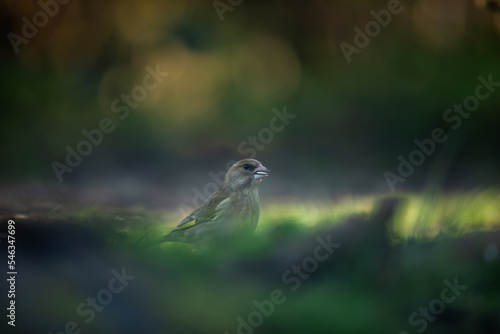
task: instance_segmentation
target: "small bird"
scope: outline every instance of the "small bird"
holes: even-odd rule
[[[169,241],[184,242],[191,244],[196,244],[210,242],[214,243],[238,236],[252,234],[257,227],[259,216],[259,202],[258,187],[262,180],[269,175],[270,171],[255,159],[243,159],[233,164],[226,174],[223,185],[205,201],[203,205],[196,209],[181,221],[176,228],[162,238],[159,242]]]

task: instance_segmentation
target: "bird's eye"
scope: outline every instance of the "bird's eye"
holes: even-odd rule
[[[245,168],[243,169],[247,169],[247,170],[251,167],[247,164],[246,163],[243,167]]]

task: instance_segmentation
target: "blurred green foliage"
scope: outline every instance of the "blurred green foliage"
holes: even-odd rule
[[[414,332],[423,328],[420,308],[429,308],[432,301],[440,298],[447,282],[467,286],[431,321],[425,320],[425,330],[429,333],[474,333],[481,327],[493,332],[500,328],[496,315],[499,305],[498,270],[498,248],[489,249],[499,241],[499,224],[498,191],[474,194],[456,194],[433,203],[411,194],[394,199],[371,198],[347,199],[333,203],[307,203],[292,210],[289,203],[264,204],[259,230],[253,238],[235,240],[232,244],[200,251],[178,243],[150,244],[173,228],[175,214],[163,211],[156,212],[138,207],[125,210],[93,207],[77,210],[59,208],[45,221],[34,223],[25,222],[18,226],[25,238],[44,237],[38,244],[52,244],[47,248],[41,246],[36,256],[41,262],[36,265],[25,257],[26,274],[37,275],[39,284],[37,289],[26,286],[22,294],[32,293],[33,306],[20,308],[33,321],[21,324],[22,329],[39,324],[50,331],[61,327],[69,320],[77,321],[83,331],[132,333],[138,330],[154,333],[166,330],[178,333],[236,333],[241,319],[248,323],[259,323],[256,304],[265,304],[269,313],[258,326],[251,326],[255,333],[300,332],[329,333],[333,331],[356,333]],[[95,295],[105,284],[111,267],[116,268],[126,267],[126,274],[135,276],[123,292],[113,297],[113,301],[88,324],[74,314],[74,308],[88,296]],[[490,217],[482,216],[479,223],[470,226],[454,219],[452,227],[446,220],[437,219],[438,214],[472,217],[476,214],[461,204],[465,199],[479,201],[477,211],[490,212]],[[332,253],[310,270],[292,271],[294,265],[304,267],[320,244],[318,238],[339,244]],[[431,219],[424,225],[415,216],[415,211],[435,213],[436,219]],[[280,303],[274,303],[272,310],[267,302],[275,290],[281,291]],[[43,300],[49,300],[41,314],[36,309]],[[44,234],[36,233],[37,224],[45,230]],[[466,234],[455,236],[458,229]],[[52,247],[62,250],[54,254]],[[49,298],[53,293],[58,299]],[[416,311],[417,316],[409,320]]]

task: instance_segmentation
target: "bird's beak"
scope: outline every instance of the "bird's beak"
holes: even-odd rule
[[[270,170],[265,167],[261,165],[257,167],[254,172],[254,180],[256,180],[264,178],[268,176],[269,176]]]

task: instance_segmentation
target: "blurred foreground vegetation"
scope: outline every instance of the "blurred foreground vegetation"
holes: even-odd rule
[[[237,333],[238,319],[257,321],[248,319],[258,304],[270,299],[274,290],[282,291],[281,300],[259,326],[249,328],[257,333],[307,332],[318,333],[398,333],[403,330],[413,334],[423,327],[429,333],[493,333],[500,329],[498,313],[500,302],[498,246],[500,242],[500,190],[491,189],[483,191],[427,195],[407,194],[342,198],[329,202],[278,201],[262,205],[261,220],[255,236],[213,249],[197,250],[183,244],[167,243],[151,246],[151,243],[174,227],[179,219],[177,212],[154,211],[139,207],[127,209],[93,206],[71,211],[60,206],[42,220],[16,219],[19,233],[20,266],[25,274],[20,283],[20,298],[31,298],[30,306],[21,305],[22,313],[30,322],[19,322],[19,329],[29,331],[36,326],[51,331],[62,328],[67,321],[74,320],[86,331],[97,333]],[[134,278],[123,292],[113,297],[113,301],[89,324],[75,314],[75,307],[107,286],[111,268],[123,268]],[[446,281],[467,287],[431,321],[418,314],[419,310],[440,297]],[[326,260],[317,262],[316,268],[303,279],[291,271],[294,265],[303,266],[319,244],[318,238],[340,244]],[[37,277],[38,286],[22,285],[29,277]]]

